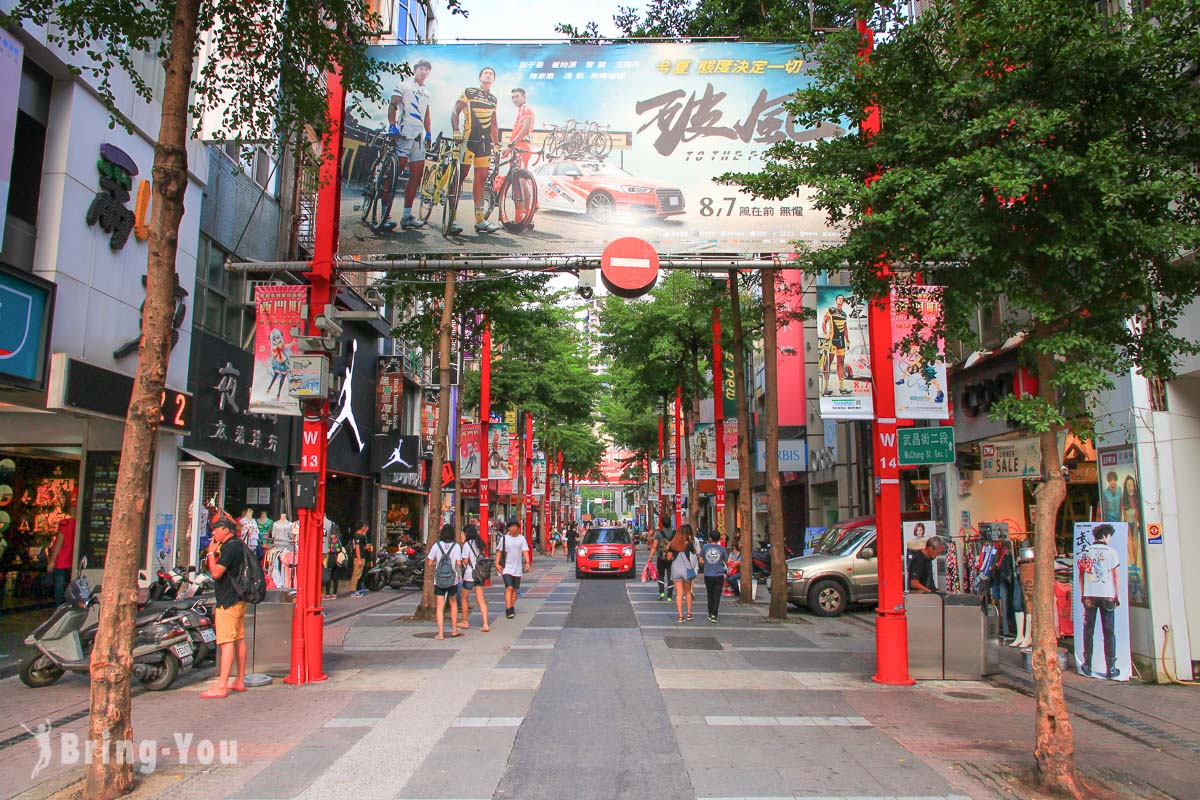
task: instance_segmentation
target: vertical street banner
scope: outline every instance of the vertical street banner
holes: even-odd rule
[[[1099,448],[1097,453],[1100,488],[1100,520],[1106,522],[1122,522],[1128,524],[1127,548],[1124,553],[1128,579],[1129,605],[1148,608],[1148,579],[1146,568],[1145,528],[1136,462],[1136,451],[1132,445]]]
[[[873,415],[871,387],[871,363],[866,302],[852,295],[846,287],[822,286],[816,289],[816,311],[818,346],[817,374],[820,387],[820,413],[824,419],[871,419]]]
[[[380,433],[389,433],[399,428],[401,424],[402,403],[404,380],[403,362],[397,358],[380,359],[378,370],[376,395],[377,399],[377,428]]]
[[[720,394],[721,402],[720,408],[724,419],[737,419],[736,390],[736,383],[734,367],[734,355],[732,349],[724,349],[722,353],[722,363],[721,390]]]
[[[350,98],[359,108],[346,126],[339,241],[341,254],[494,254],[597,253],[618,236],[641,237],[661,253],[718,252],[775,252],[789,249],[797,239],[815,247],[837,238],[806,189],[783,199],[752,198],[715,180],[729,170],[756,170],[771,145],[787,142],[802,144],[845,134],[849,122],[832,120],[804,126],[785,106],[796,90],[812,82],[811,65],[799,57],[793,44],[717,42],[600,44],[444,44],[371,47],[368,54],[385,62],[410,66],[410,78],[382,75],[382,103]],[[490,158],[496,165],[497,212],[478,230],[470,198],[463,198],[451,223],[462,229],[444,237],[439,223],[408,229],[392,214],[390,227],[368,187],[386,153],[425,154],[427,162],[469,159],[483,173],[474,178],[481,187]],[[529,195],[533,197],[537,225],[527,228],[521,222]],[[453,141],[454,132],[467,134],[461,145]],[[440,203],[432,219],[442,220]]]
[[[674,497],[675,493],[675,463],[673,458],[668,457],[660,460],[660,477],[662,481],[662,495],[667,496]]]
[[[1124,522],[1083,522],[1075,524],[1074,537],[1073,600],[1074,652],[1076,666],[1081,675],[1101,679],[1127,681],[1131,674],[1131,653],[1129,628],[1127,566],[1129,524]]]
[[[724,444],[725,478],[728,486],[729,482],[741,479],[738,457],[738,421],[735,415],[732,419],[726,419],[723,430]]]
[[[478,480],[481,474],[480,469],[481,454],[480,441],[480,423],[461,423],[457,444],[458,464],[458,474],[460,478],[470,480]]]
[[[547,463],[544,454],[539,453],[534,457],[532,465],[532,483],[531,494],[536,497],[540,497],[545,495],[547,487]]]
[[[422,452],[432,454],[436,437],[439,409],[438,398],[439,390],[426,389],[422,398],[421,411],[421,426]]]
[[[695,465],[695,480],[716,480],[716,432],[714,423],[695,423],[692,435],[692,452]]]
[[[509,467],[510,435],[510,428],[508,423],[490,423],[489,428],[488,457],[489,461],[488,472],[489,480],[506,481],[511,481],[511,473]]]
[[[914,286],[892,291],[891,337],[895,350],[893,365],[897,417],[905,419],[925,419],[944,420],[949,418],[947,370],[944,354],[944,338],[935,337],[934,330],[941,320],[941,288],[931,286]],[[936,357],[928,351],[935,350]]]
[[[303,308],[307,304],[308,288],[304,286],[259,285],[255,289],[256,318],[253,374],[250,397],[250,411],[254,413],[300,416],[299,401],[287,395],[292,356],[300,354],[292,330],[305,330],[306,322],[303,317]]]

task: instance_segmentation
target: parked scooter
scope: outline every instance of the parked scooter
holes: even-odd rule
[[[216,651],[214,623],[212,617],[213,597],[198,597],[173,603],[161,612],[159,622],[177,624],[187,632],[192,648],[192,667],[199,669],[210,659],[215,661]]]
[[[80,576],[68,585],[65,600],[48,620],[34,630],[25,640],[26,645],[39,651],[20,666],[19,676],[22,682],[32,688],[42,688],[57,682],[67,670],[86,675],[90,668],[91,653],[98,627],[100,586],[91,589],[83,572],[85,561],[80,567]],[[182,668],[190,667],[193,662],[193,649],[187,633],[177,622],[161,620],[162,608],[140,609],[135,619],[135,636],[133,652],[133,673],[146,689],[153,691],[164,691],[175,682]]]

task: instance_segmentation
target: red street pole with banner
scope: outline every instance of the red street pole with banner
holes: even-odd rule
[[[715,484],[716,528],[721,534],[724,541],[725,527],[725,469],[724,436],[723,357],[721,341],[720,307],[714,307],[712,327],[713,343],[713,397],[714,425],[716,444],[716,480]]]
[[[681,386],[677,384],[674,414],[675,427],[674,442],[675,485],[674,508],[675,531],[678,531],[682,524],[682,449],[681,445],[682,427],[682,409]]]
[[[524,507],[521,511],[524,521],[524,532],[530,551],[531,559],[533,552],[533,498],[532,473],[533,451],[533,437],[534,421],[531,413],[527,413],[525,417],[525,434],[523,438],[521,467],[524,477],[524,491],[522,499]]]
[[[662,415],[659,415],[658,422],[658,463],[657,500],[656,519],[653,524],[653,529],[657,530],[661,528],[665,512],[663,505],[663,482],[665,478],[662,470],[664,454],[664,423]]]
[[[323,670],[323,613],[321,583],[325,501],[325,477],[327,453],[328,398],[322,398],[304,413],[300,472],[317,474],[314,508],[299,510],[300,535],[290,671],[284,682],[296,685],[326,680]],[[338,245],[340,202],[340,172],[345,105],[345,91],[339,71],[335,68],[327,73],[327,125],[323,138],[313,260],[306,276],[310,283],[307,333],[311,336],[323,335],[316,323],[325,306],[334,302],[333,267]]]
[[[480,421],[481,457],[479,483],[479,520],[480,534],[483,538],[485,553],[490,550],[489,487],[490,404],[491,354],[491,340],[490,325],[485,321],[481,349]]]
[[[880,296],[870,300],[868,315],[873,392],[874,430],[873,452],[876,481],[876,517],[879,596],[876,626],[876,672],[872,680],[891,685],[913,685],[908,669],[907,625],[903,585],[904,571],[903,564],[895,393],[893,381],[890,291],[885,289]],[[866,109],[867,113],[861,127],[862,135],[868,139],[880,130],[880,110],[875,104]],[[871,55],[874,36],[865,19],[859,19],[856,27],[862,39],[861,57],[865,62]],[[882,260],[878,269],[882,278],[891,274]],[[866,179],[868,184],[877,179],[877,174]]]

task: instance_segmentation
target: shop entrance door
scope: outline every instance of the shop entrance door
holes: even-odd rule
[[[225,492],[225,470],[205,465],[189,464],[180,466],[179,471],[175,545],[173,565],[184,571],[190,566],[201,567],[200,552],[208,543],[207,514],[203,504],[210,499],[215,500],[218,508],[224,508]]]

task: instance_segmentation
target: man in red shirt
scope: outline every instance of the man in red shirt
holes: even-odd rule
[[[64,600],[66,586],[70,578],[75,543],[76,523],[69,508],[63,507],[61,511],[63,516],[59,523],[57,532],[50,546],[50,551],[48,557],[48,567],[52,572],[54,596],[56,604],[61,604]]]

